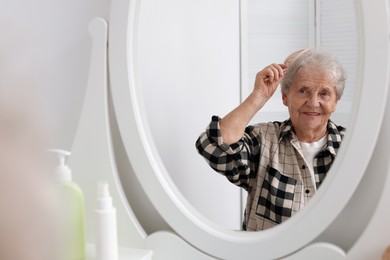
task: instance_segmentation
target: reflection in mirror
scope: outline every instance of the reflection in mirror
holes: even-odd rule
[[[329,50],[336,55],[347,70],[348,79],[342,99],[338,102],[336,111],[332,116],[332,120],[339,125],[348,126],[348,115],[353,102],[356,55],[356,37],[353,1],[316,1],[304,0],[282,1],[248,0],[212,1],[208,0],[194,1],[169,0],[164,2],[156,0],[143,0],[139,20],[138,55],[140,83],[143,87],[143,97],[154,140],[163,161],[174,182],[187,200],[200,212],[217,224],[230,229],[241,229],[243,212],[246,202],[241,190],[214,172],[195,151],[194,142],[214,114],[222,116],[241,103],[252,90],[256,73],[271,63],[281,63],[288,54],[298,49],[318,47]],[[288,117],[288,112],[282,101],[282,97],[278,89],[264,108],[263,113],[255,115],[253,122],[283,121]]]
[[[222,118],[215,116],[206,131],[202,133],[196,143],[198,151],[213,169],[223,175],[231,182],[247,191],[248,195],[243,226],[243,230],[257,231],[267,229],[285,221],[301,210],[312,198],[324,179],[335,158],[345,133],[345,128],[334,124],[330,119],[343,93],[346,78],[344,68],[331,53],[310,49],[303,49],[290,55],[283,64],[274,63],[266,67],[257,74],[254,88],[250,95],[237,107]],[[255,114],[262,113],[262,109],[278,87],[281,82],[283,104],[288,107],[289,118],[284,121],[276,121],[247,126]]]

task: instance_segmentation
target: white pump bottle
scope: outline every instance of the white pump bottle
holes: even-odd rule
[[[96,245],[96,260],[118,260],[118,252],[117,233],[116,210],[113,205],[112,198],[109,192],[109,186],[107,182],[101,181],[98,184],[98,190],[95,213],[96,217],[95,241]]]

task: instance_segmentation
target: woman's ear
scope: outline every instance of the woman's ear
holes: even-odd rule
[[[337,99],[333,107],[332,112],[332,113],[336,111],[336,108],[338,101]]]
[[[282,91],[282,96],[283,104],[286,106],[288,106],[288,99],[287,95],[283,92]]]

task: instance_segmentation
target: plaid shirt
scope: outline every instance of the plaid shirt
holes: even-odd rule
[[[294,132],[291,121],[262,123],[246,127],[244,136],[236,143],[228,145],[223,142],[220,132],[219,123],[220,117],[213,116],[211,123],[205,132],[201,134],[196,143],[197,150],[214,170],[224,175],[230,182],[243,188],[248,192],[247,202],[244,219],[243,229],[253,231],[266,229],[281,223],[288,219],[306,205],[324,179],[334,160],[345,133],[345,128],[336,125],[329,120],[327,126],[328,135],[326,145],[316,156],[313,163],[315,179],[314,183],[307,165],[304,160],[299,141]]]

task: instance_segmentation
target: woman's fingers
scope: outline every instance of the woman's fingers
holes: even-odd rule
[[[284,75],[285,70],[287,67],[287,65],[285,64],[275,64],[275,63],[270,65],[265,68],[264,69],[265,74],[264,81],[277,81],[281,79]]]
[[[254,90],[259,92],[265,98],[269,98],[272,96],[276,89],[281,79],[283,78],[285,69],[287,68],[287,65],[283,64],[278,64],[274,63],[264,68],[264,69],[257,73],[255,83]]]

